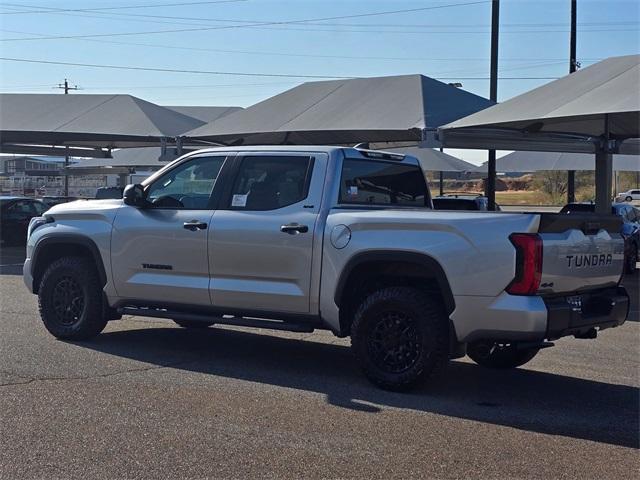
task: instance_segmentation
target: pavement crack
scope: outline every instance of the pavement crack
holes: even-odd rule
[[[115,372],[81,376],[59,376],[37,377],[29,377],[5,371],[1,373],[24,379],[24,381],[20,381],[0,383],[0,387],[4,387],[26,385],[36,382],[59,381],[65,381],[88,380],[116,376],[131,373],[148,372],[146,371],[158,370],[166,368],[173,368],[195,362],[195,360],[182,360],[184,361],[175,362],[159,365],[152,365],[145,367],[128,369]]]

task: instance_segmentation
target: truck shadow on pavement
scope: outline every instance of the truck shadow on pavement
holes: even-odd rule
[[[442,375],[420,390],[409,393],[396,393],[383,391],[369,384],[358,370],[348,347],[306,340],[292,339],[234,330],[213,328],[202,331],[152,327],[148,328],[104,333],[91,342],[78,344],[86,348],[151,364],[187,371],[321,393],[326,395],[328,403],[340,407],[374,414],[386,408],[401,408],[511,427],[539,433],[571,437],[639,449],[640,409],[640,392],[639,388],[528,370],[495,371],[454,360]]]

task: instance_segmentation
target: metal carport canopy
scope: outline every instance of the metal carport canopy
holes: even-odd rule
[[[453,172],[475,171],[476,165],[470,163],[448,154],[431,148],[421,148],[417,147],[405,147],[386,149],[388,152],[400,153],[416,157],[419,161],[422,169],[426,171]]]
[[[235,145],[284,144],[310,144],[351,145],[362,142],[394,142],[405,141],[418,142],[422,140],[426,130],[434,130],[439,126],[493,105],[492,101],[422,75],[409,75],[311,82],[305,83],[238,112],[234,113],[184,134],[186,138]]]
[[[71,95],[49,94],[0,94],[0,141],[3,151],[10,152],[12,144],[24,149],[26,145],[45,146],[91,147],[108,149],[113,148],[158,145],[187,131],[205,124],[205,122],[168,108],[162,107],[129,95],[105,95],[83,94]]]
[[[487,109],[439,128],[438,137],[445,146],[455,148],[479,148],[587,153],[596,153],[596,209],[601,212],[608,212],[611,198],[612,152],[637,153],[638,142],[628,140],[640,137],[640,54],[607,59]]]
[[[595,169],[594,155],[590,154],[559,152],[546,152],[516,151],[496,159],[496,170],[503,173],[524,172],[532,172],[544,170],[567,171],[587,171]],[[613,154],[613,171],[640,171],[640,155],[629,155]],[[480,166],[475,167],[474,171],[487,171],[487,166],[486,162]]]
[[[112,159],[84,159],[72,164],[68,168],[69,174],[96,173],[114,173],[116,168],[120,171],[127,172],[136,169],[157,169],[163,167],[180,156],[175,147],[168,147],[165,152],[161,147],[142,147],[136,148],[119,149],[112,151]],[[193,150],[192,148],[185,148],[182,153],[187,153]]]

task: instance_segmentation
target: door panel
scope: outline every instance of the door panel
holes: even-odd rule
[[[114,223],[112,234],[112,268],[115,287],[119,296],[129,298],[159,302],[210,305],[208,260],[207,251],[207,229],[185,229],[183,224],[194,220],[209,225],[213,211],[205,210],[140,209],[124,205],[119,211]]]
[[[226,209],[221,208],[214,213],[209,234],[209,253],[211,277],[210,289],[214,306],[245,310],[273,311],[304,314],[309,312],[309,300],[314,230],[320,206],[327,161],[325,155],[301,156],[273,154],[272,157],[282,159],[286,157],[295,162],[309,161],[308,182],[305,186],[306,197],[298,198],[299,184],[294,169],[288,171],[280,165],[263,175],[258,171],[261,166],[256,166],[248,184],[238,183],[248,159],[257,156],[239,158],[240,170]],[[261,152],[260,157],[270,156]],[[274,160],[274,164],[284,160]]]
[[[201,155],[187,158],[152,180],[145,188],[147,203],[145,209],[124,205],[118,212],[113,225],[111,249],[113,279],[116,291],[120,297],[138,300],[149,300],[151,304],[186,304],[204,306],[211,306],[209,287],[209,267],[207,237],[215,201],[224,183],[224,176],[228,167],[224,156],[211,156]]]

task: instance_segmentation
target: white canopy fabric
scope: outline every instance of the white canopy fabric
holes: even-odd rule
[[[110,148],[158,145],[163,138],[173,138],[206,122],[175,111],[129,95],[97,95],[77,94],[71,95],[49,94],[0,94],[0,141],[3,145],[10,144],[30,145],[85,146],[104,148]]]
[[[496,171],[501,173],[530,172],[545,170],[570,171],[574,171],[595,170],[595,165],[594,155],[589,154],[572,153],[560,152],[539,152],[517,151],[496,159]],[[617,154],[613,156],[613,171],[640,171],[640,156],[636,155],[621,155]],[[475,168],[476,171],[487,172],[487,163]]]
[[[619,142],[640,137],[640,54],[607,59],[487,109],[443,126],[438,130],[438,136],[445,146],[463,148],[482,148],[514,150],[555,151],[593,153],[599,148],[602,136],[608,131],[608,140],[618,141],[613,150],[620,147]]]
[[[241,111],[233,113],[211,123],[188,132],[183,136],[191,138],[237,145],[274,144],[320,144],[351,145],[362,142],[421,141],[426,129],[431,129],[491,106],[492,101],[422,75],[404,75],[398,76],[310,82],[298,86]]]

